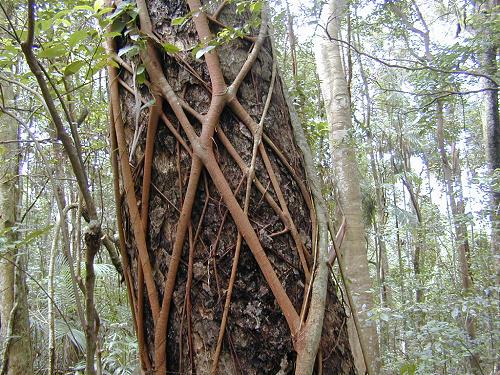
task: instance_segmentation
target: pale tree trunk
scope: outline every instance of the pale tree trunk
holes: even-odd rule
[[[13,119],[0,111],[0,141],[6,141],[0,144],[0,237],[5,237],[8,251],[1,253],[0,264],[0,313],[2,356],[1,374],[12,375],[29,374],[33,372],[30,334],[29,325],[29,309],[27,299],[26,277],[25,273],[27,262],[26,256],[21,249],[14,248],[14,243],[18,238],[15,227],[17,219],[17,205],[19,201],[19,162],[18,123]],[[14,93],[11,86],[2,86],[2,103],[7,106],[14,106]]]
[[[379,172],[376,155],[374,151],[374,144],[371,120],[372,107],[371,98],[367,77],[361,57],[359,63],[361,76],[364,89],[363,95],[366,102],[364,106],[365,114],[365,122],[368,154],[370,165],[370,169],[373,179],[376,196],[376,215],[373,219],[374,237],[374,247],[378,255],[377,270],[377,275],[380,282],[379,288],[381,307],[390,307],[392,296],[390,285],[385,281],[389,271],[389,265],[385,240],[386,210],[386,201],[385,192],[382,185],[383,179]],[[388,322],[380,322],[381,326],[380,329],[381,349],[388,346],[389,342]],[[358,50],[361,44],[359,34],[357,34],[357,38]]]
[[[346,268],[347,277],[351,287],[355,306],[351,306],[352,314],[358,314],[362,332],[358,335],[351,319],[348,324],[350,341],[357,369],[361,373],[365,373],[366,369],[359,340],[364,340],[367,351],[367,359],[377,373],[379,368],[379,346],[375,322],[368,319],[367,311],[373,308],[372,283],[369,275],[367,253],[365,242],[365,230],[363,225],[359,176],[352,139],[348,134],[352,128],[350,102],[347,83],[342,63],[339,43],[340,27],[340,20],[343,16],[345,11],[345,5],[344,1],[331,0],[322,12],[328,17],[327,31],[331,40],[325,40],[317,50],[317,63],[327,115],[331,128],[331,146],[335,177],[339,192],[339,203],[346,220],[347,231],[341,248]]]
[[[452,145],[452,165],[450,165],[445,147],[443,104],[442,101],[438,101],[436,109],[437,125],[436,134],[446,188],[454,226],[455,241],[460,265],[459,273],[461,274],[462,286],[465,295],[469,295],[472,291],[472,279],[470,269],[470,252],[467,228],[462,217],[465,213],[463,198],[460,168],[460,162],[457,149]],[[481,374],[480,358],[478,354],[471,350],[471,354],[468,359],[472,370],[474,374]],[[467,316],[466,321],[466,329],[470,340],[474,341],[476,337],[475,324],[474,320],[471,316]]]
[[[14,142],[17,140],[18,134],[16,123],[12,119],[5,115],[0,114],[0,140],[5,142],[0,147],[2,158],[0,165],[0,235],[5,238],[8,243],[12,243],[16,238],[11,228],[15,225],[16,219],[17,184],[18,164],[18,144]],[[0,258],[0,315],[1,333],[2,345],[7,338],[10,313],[14,303],[14,277],[15,251],[11,249],[2,253],[2,258]],[[4,99],[7,102],[12,99],[13,94],[12,89],[2,87]],[[15,141],[11,143],[7,143],[7,141]]]
[[[490,186],[495,185],[495,181],[498,181],[500,170],[500,124],[498,98],[498,84],[487,78],[481,78],[483,90],[483,109],[482,113],[483,135],[487,161],[491,182]],[[481,57],[481,69],[484,74],[490,77],[495,78],[498,69],[497,64],[498,40],[496,33],[489,26],[498,15],[498,1],[494,0],[488,0],[482,6],[480,12],[486,18],[491,18],[485,24],[484,29],[479,31],[485,44],[483,53]],[[500,190],[497,189],[490,192],[490,218],[492,227],[491,240],[491,247],[492,253],[495,259],[495,267],[497,286],[500,284]]]

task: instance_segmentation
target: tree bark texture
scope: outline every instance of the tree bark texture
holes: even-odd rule
[[[351,374],[354,369],[347,338],[346,317],[341,304],[334,293],[328,293],[323,312],[314,311],[317,291],[309,281],[323,278],[327,269],[315,252],[318,240],[315,215],[303,165],[303,157],[294,140],[283,84],[273,70],[273,54],[264,15],[260,26],[252,29],[251,36],[225,41],[197,60],[187,50],[201,40],[205,43],[225,25],[241,28],[248,20],[248,10],[237,16],[234,4],[208,5],[201,12],[198,1],[138,1],[141,31],[150,37],[139,58],[116,59],[122,66],[119,76],[110,68],[112,129],[111,134],[112,149],[119,149],[115,166],[119,168],[123,189],[118,193],[119,221],[123,218],[122,245],[125,279],[129,285],[143,368],[158,373],[239,374],[307,374],[315,373],[332,374]],[[145,64],[150,82],[139,87],[134,82],[134,69]],[[311,369],[298,371],[297,354],[313,351]],[[315,321],[323,328],[319,350],[311,339]],[[158,42],[176,45],[183,51],[176,53],[162,52]],[[173,19],[186,16],[190,11],[195,15],[179,26],[171,26]],[[119,37],[115,49],[122,48],[132,41]],[[140,111],[141,105],[155,98],[155,104]]]
[[[368,262],[365,241],[365,231],[362,218],[361,198],[359,178],[353,144],[348,132],[352,129],[349,92],[342,62],[339,43],[335,40],[340,39],[340,22],[345,12],[345,5],[344,1],[331,0],[325,7],[323,11],[325,17],[328,39],[323,41],[318,49],[316,58],[328,120],[331,130],[331,148],[335,179],[339,192],[339,204],[345,217],[347,231],[342,245],[341,252],[344,259],[347,277],[352,291],[354,306],[351,307],[352,314],[358,314],[360,325],[358,334],[353,321],[349,319],[349,336],[356,365],[359,373],[365,373],[366,369],[365,359],[376,373],[379,367],[379,346],[375,323],[368,319],[367,311],[373,308],[372,283],[368,269]],[[367,349],[363,356],[362,345]],[[359,342],[364,339],[364,345]]]

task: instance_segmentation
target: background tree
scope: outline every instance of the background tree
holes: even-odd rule
[[[327,117],[331,130],[331,149],[334,177],[339,198],[339,210],[345,218],[346,232],[340,254],[344,260],[346,272],[345,276],[353,295],[354,306],[350,306],[353,314],[359,315],[360,326],[356,327],[351,317],[348,324],[350,341],[358,373],[377,373],[379,369],[379,342],[374,322],[369,319],[368,310],[373,309],[372,288],[372,283],[369,275],[362,210],[359,176],[352,141],[350,134],[352,130],[349,92],[338,40],[340,36],[340,25],[346,10],[346,4],[342,1],[331,1],[323,10],[325,21],[326,41],[323,41],[317,55],[318,74],[321,81],[322,92],[325,103]]]

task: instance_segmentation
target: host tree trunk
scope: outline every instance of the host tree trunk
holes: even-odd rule
[[[111,132],[112,162],[118,177],[115,181],[124,271],[138,337],[142,368],[158,373],[235,374],[353,374],[354,368],[348,342],[344,309],[334,293],[327,263],[326,222],[317,218],[316,200],[311,197],[303,155],[297,146],[283,85],[276,68],[266,13],[253,6],[236,13],[236,6],[225,3],[201,5],[197,0],[179,1],[137,0],[138,23],[128,22],[128,36],[107,41],[111,51],[133,51],[115,59],[122,69],[110,68]],[[115,9],[114,26],[133,17],[135,6]],[[244,27],[250,23],[248,35],[233,36],[231,30]]]
[[[340,23],[345,11],[345,2],[341,0],[331,0],[325,7],[323,11],[327,25],[328,38],[321,45],[317,54],[317,64],[328,121],[331,129],[331,146],[335,180],[338,188],[339,202],[346,221],[346,233],[341,250],[346,269],[346,275],[349,281],[355,305],[351,307],[352,314],[358,314],[360,325],[357,330],[353,320],[349,319],[349,337],[357,369],[362,375],[367,369],[368,364],[377,374],[379,366],[379,343],[374,321],[368,319],[368,311],[373,308],[372,283],[369,275],[367,253],[365,242],[365,231],[362,218],[360,184],[352,137],[350,135],[352,128],[349,91],[342,62],[339,43],[340,35]],[[364,355],[362,345],[366,349]]]

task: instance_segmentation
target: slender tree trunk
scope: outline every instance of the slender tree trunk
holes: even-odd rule
[[[29,312],[25,271],[27,263],[27,258],[23,251],[15,246],[15,242],[18,238],[16,226],[17,216],[17,206],[19,202],[19,159],[18,126],[16,121],[0,111],[0,141],[7,141],[0,146],[0,153],[2,160],[0,164],[0,236],[5,238],[8,250],[1,253],[0,264],[0,320],[1,328],[2,360],[1,375],[12,375],[29,374],[33,373],[29,316]],[[12,86],[2,86],[2,105],[15,106]],[[3,13],[1,13],[0,22],[3,22]]]
[[[373,308],[372,284],[368,269],[367,250],[365,244],[365,231],[362,219],[361,197],[359,179],[354,149],[349,133],[352,128],[351,119],[350,101],[347,83],[342,63],[339,43],[335,40],[326,40],[317,51],[317,65],[327,112],[327,117],[331,127],[331,138],[332,160],[334,167],[334,173],[339,192],[339,203],[346,220],[347,231],[341,250],[345,261],[347,277],[351,283],[355,306],[351,306],[352,314],[359,314],[362,332],[358,335],[351,320],[349,322],[349,335],[357,369],[360,373],[364,373],[366,369],[359,340],[365,340],[367,359],[376,373],[379,367],[379,346],[375,323],[368,319],[367,311]],[[345,11],[345,3],[341,1],[331,0],[323,11],[328,17],[327,29],[330,37],[339,40],[340,30],[340,23]]]
[[[437,127],[436,134],[448,199],[451,210],[458,255],[460,266],[460,270],[463,292],[467,295],[472,292],[472,279],[470,269],[470,252],[467,228],[463,220],[465,209],[463,199],[460,166],[460,162],[457,150],[452,145],[452,152],[453,168],[450,164],[445,147],[443,105],[442,101],[438,101],[436,105]],[[469,356],[469,362],[474,374],[481,374],[480,358],[478,354],[471,350],[473,354]],[[466,321],[466,329],[470,340],[474,341],[476,337],[474,318],[467,316]]]
[[[110,67],[112,114],[112,148],[118,150],[123,192],[117,191],[118,202],[124,201],[118,222],[123,218],[122,249],[129,267],[124,267],[135,312],[142,366],[144,370],[156,369],[156,373],[239,374],[320,374],[352,374],[354,368],[348,345],[345,314],[335,295],[326,291],[330,282],[325,250],[328,244],[326,222],[317,220],[307,186],[303,159],[293,135],[289,110],[281,80],[275,71],[265,12],[259,30],[252,30],[253,40],[239,39],[222,44],[195,61],[189,52],[163,54],[152,39],[140,57],[152,83],[149,88],[134,86],[132,65],[123,61],[120,76]],[[215,15],[217,22],[207,20],[197,1],[138,1],[140,24],[143,35],[155,35],[163,42],[186,46],[208,41],[220,22],[231,26],[245,22],[248,12],[238,18],[233,4],[224,3],[217,11],[211,3],[205,11]],[[156,103],[136,121],[136,99],[150,100],[152,91]],[[181,26],[171,26],[171,19],[190,13],[197,15]],[[131,151],[135,132],[139,143]],[[142,124],[146,134],[139,133]]]
[[[375,239],[375,247],[378,254],[377,274],[380,281],[380,299],[382,307],[388,307],[391,303],[391,292],[389,284],[386,281],[386,276],[389,271],[389,265],[385,240],[386,208],[386,202],[385,193],[382,184],[383,181],[380,175],[374,150],[374,143],[371,123],[372,105],[372,99],[370,94],[368,82],[365,70],[361,58],[359,62],[362,83],[363,81],[365,104],[365,122],[369,163],[375,189],[376,199],[376,215],[374,216],[373,223]],[[380,335],[381,337],[381,347],[387,347],[389,342],[388,323],[381,321]],[[357,39],[358,49],[360,44],[359,33]]]
[[[4,143],[0,146],[2,158],[0,165],[0,233],[11,244],[15,241],[16,235],[13,228],[16,222],[16,215],[18,171],[18,155],[19,149],[17,143],[14,142],[10,143]],[[1,337],[4,345],[8,335],[9,319],[12,308],[14,304],[14,286],[15,258],[16,250],[12,248],[7,251],[3,252],[0,261],[0,311]],[[16,123],[6,115],[0,114],[0,140],[5,141],[11,141],[18,139],[18,128]],[[13,96],[12,88],[2,86],[4,99],[8,103],[12,100]]]
[[[483,133],[484,142],[489,173],[491,180],[490,186],[494,186],[499,177],[500,169],[500,123],[498,99],[498,83],[486,78],[481,78],[483,89],[485,90],[483,94],[483,109],[482,113]],[[482,39],[484,39],[484,51],[481,57],[481,69],[483,73],[493,78],[497,77],[498,65],[498,41],[497,34],[492,29],[494,20],[498,18],[498,1],[494,0],[489,0],[483,3],[480,10],[483,17],[488,19],[483,29],[479,31]],[[497,283],[497,287],[500,283],[500,189],[493,189],[490,194],[490,218],[492,227],[491,236],[491,247],[495,262],[495,268]]]

